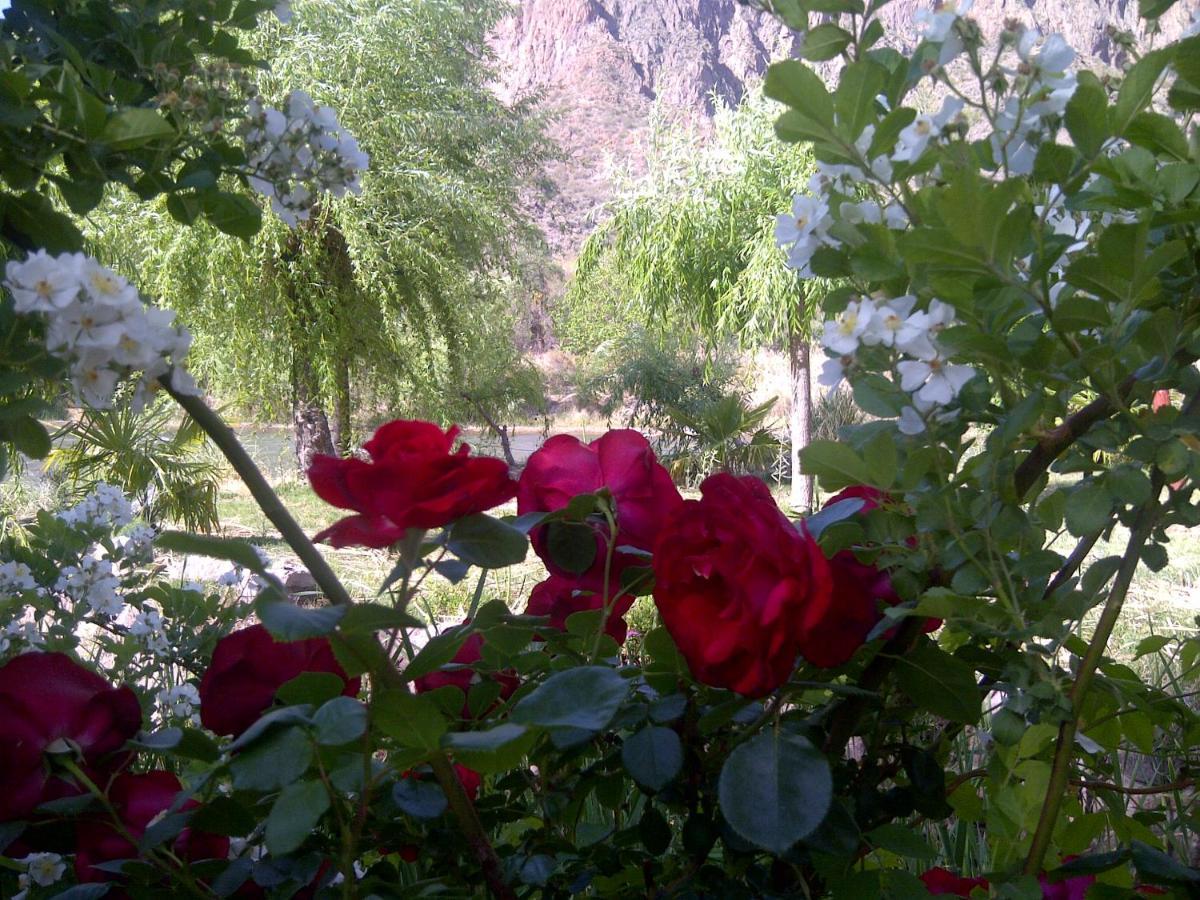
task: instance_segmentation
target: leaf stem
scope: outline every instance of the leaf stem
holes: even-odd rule
[[[449,806],[470,846],[472,854],[479,865],[490,890],[498,900],[515,900],[516,895],[504,879],[501,864],[489,840],[473,803],[466,793],[447,755],[440,751],[433,754],[429,763],[447,799]]]

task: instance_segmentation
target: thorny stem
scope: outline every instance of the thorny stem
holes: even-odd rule
[[[1036,875],[1042,868],[1068,784],[1082,704],[1118,619],[1127,593],[1140,561],[1140,553],[1161,514],[1159,499],[1164,479],[1160,472],[1156,471],[1153,478],[1154,488],[1152,498],[1139,512],[1113,585],[1085,654],[1079,665],[1075,681],[1068,695],[1072,711],[1069,718],[1061,724],[1046,792],[1046,800],[1037,824],[1024,867],[1024,874]]]
[[[284,539],[305,565],[329,600],[338,605],[352,605],[352,599],[330,566],[285,507],[227,424],[200,397],[179,393],[171,387],[169,373],[159,380],[165,390],[200,426],[219,448],[244,482],[262,511],[280,532]],[[443,752],[435,753],[430,763],[452,810],[493,894],[501,900],[515,900],[515,895],[504,881],[500,863],[472,803],[467,797],[449,760]],[[384,685],[404,687],[387,656],[381,670],[370,673]]]

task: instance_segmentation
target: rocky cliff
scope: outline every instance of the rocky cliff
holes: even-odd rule
[[[682,121],[702,135],[715,98],[735,103],[749,83],[761,75],[771,60],[794,53],[797,38],[775,19],[733,0],[521,0],[514,14],[500,25],[492,42],[500,63],[499,93],[511,99],[536,93],[555,118],[551,130],[565,156],[548,171],[559,195],[536,210],[559,259],[570,259],[611,195],[618,173],[640,171],[652,115]],[[1039,28],[1044,33],[1059,32],[1090,61],[1110,65],[1119,51],[1108,29],[1138,30],[1137,0],[977,0],[971,14],[991,36],[1011,17]],[[914,43],[913,14],[933,0],[894,0],[882,13],[891,40],[902,46]],[[1176,35],[1199,0],[1182,0],[1164,20],[1164,31]]]

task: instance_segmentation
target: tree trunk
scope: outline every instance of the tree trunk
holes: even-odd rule
[[[503,455],[510,468],[517,468],[517,462],[512,451],[509,433],[507,425],[499,425],[480,401],[465,392],[462,397],[472,404],[489,429],[496,435],[500,442]]]
[[[342,357],[336,362],[334,412],[334,419],[331,430],[332,442],[338,453],[343,456],[349,455],[351,448],[350,444],[352,427],[351,420],[352,414],[350,388],[350,368],[348,359]]]
[[[334,449],[328,419],[320,400],[311,363],[294,350],[292,369],[292,408],[294,453],[301,472],[306,472],[316,454],[334,455]]]
[[[788,347],[791,382],[791,412],[789,424],[791,451],[791,476],[790,505],[794,511],[804,513],[812,512],[815,501],[814,479],[810,476],[802,476],[800,468],[800,451],[810,443],[812,428],[812,405],[809,344],[803,336],[793,333],[789,335]]]

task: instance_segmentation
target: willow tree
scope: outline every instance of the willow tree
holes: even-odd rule
[[[488,382],[490,373],[506,374],[521,363],[498,321],[508,320],[522,260],[536,255],[540,238],[522,210],[522,198],[535,189],[549,145],[532,106],[503,104],[490,90],[495,64],[485,38],[507,8],[500,0],[421,0],[399,5],[376,0],[300,1],[290,24],[266,29],[262,50],[276,62],[258,84],[265,97],[276,98],[297,85],[311,85],[315,102],[333,107],[370,157],[361,195],[326,201],[295,229],[273,220],[248,243],[204,227],[177,227],[165,208],[146,214],[118,196],[110,203],[94,234],[101,250],[118,264],[136,270],[140,258],[162,260],[153,271],[137,271],[140,285],[179,311],[196,335],[195,366],[217,396],[275,417],[290,408],[300,466],[316,451],[348,448],[354,408],[442,416],[461,408],[463,400],[448,396],[446,385]]]
[[[622,293],[644,313],[662,323],[686,321],[712,342],[732,339],[745,349],[783,345],[788,351],[791,376],[791,504],[799,510],[813,506],[813,481],[799,476],[799,450],[810,441],[812,410],[809,352],[813,312],[822,287],[819,282],[802,282],[786,268],[774,235],[775,215],[789,206],[793,194],[803,187],[813,170],[811,153],[797,145],[784,145],[775,139],[772,125],[778,110],[756,90],[735,107],[718,109],[713,137],[697,152],[694,135],[665,130],[659,137],[651,156],[649,171],[613,204],[613,215],[586,240],[571,289],[573,302],[584,303],[600,278],[611,279],[616,272],[623,281]]]

